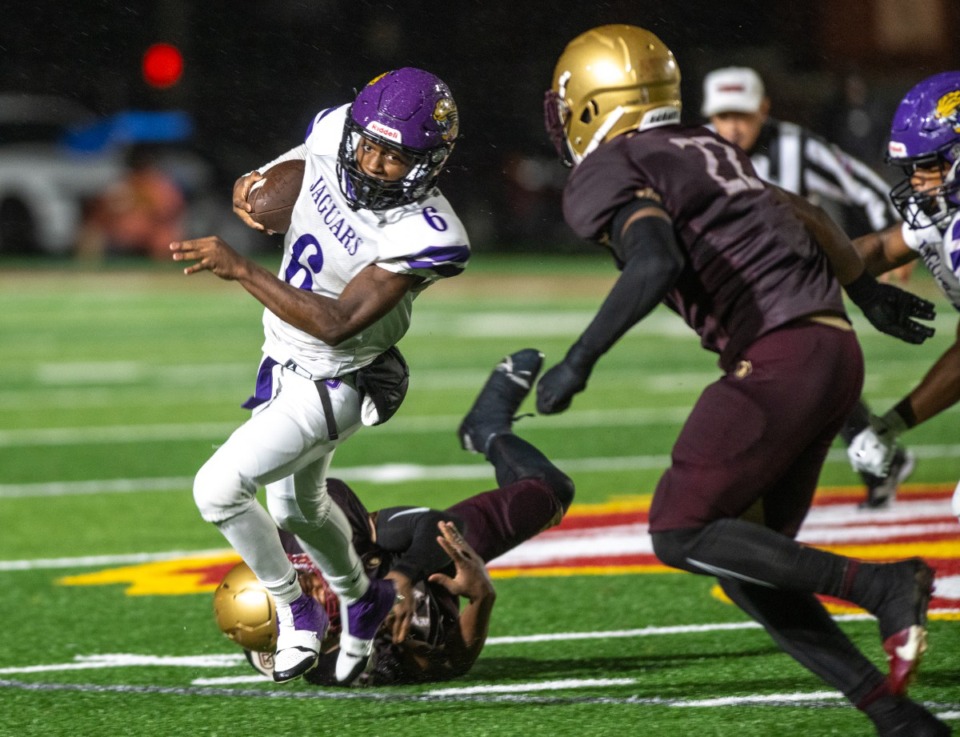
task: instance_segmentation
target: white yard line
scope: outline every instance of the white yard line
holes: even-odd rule
[[[123,653],[119,654],[79,655],[69,662],[56,664],[34,664],[26,666],[0,668],[0,675],[12,675],[42,672],[70,671],[107,668],[144,667],[222,668],[243,665],[246,661],[242,654],[223,654],[196,656],[161,656]],[[546,642],[654,637],[751,629],[759,629],[759,624],[752,622],[736,622],[678,626],[649,627],[631,630],[559,633],[489,638],[486,644],[490,646]],[[851,621],[869,619],[869,615],[845,615],[835,618],[839,621]]]
[[[0,484],[0,498],[51,497],[105,493],[130,493],[164,491],[183,491],[192,487],[193,479],[187,476],[138,478]],[[486,464],[478,462],[472,464],[432,466],[417,464],[381,464],[373,466],[338,467],[337,476],[347,481],[361,481],[373,484],[387,484],[434,480],[492,479],[492,469]],[[615,472],[666,468],[669,463],[668,455],[608,457],[555,460],[558,467],[567,472]],[[960,445],[922,445],[910,447],[922,459],[945,458],[960,458]],[[828,455],[828,462],[847,464],[846,453],[841,449],[835,449]]]
[[[481,685],[457,688],[455,687],[430,690],[425,693],[432,696],[444,696],[507,693],[518,693],[542,691],[553,691],[570,689],[633,685],[639,681],[633,678],[611,678],[607,679],[565,679],[527,683]]]
[[[129,443],[176,440],[223,440],[238,426],[239,422],[220,422],[216,423],[184,423],[68,427],[64,428],[22,428],[14,430],[0,430],[0,447],[19,447]],[[689,413],[689,407],[666,407],[654,409],[627,409],[572,412],[554,417],[536,417],[522,422],[519,429],[529,430],[575,427],[607,427],[661,425],[681,423]],[[376,432],[399,434],[444,432],[459,425],[463,415],[399,416],[390,423],[378,427]]]
[[[79,557],[0,561],[0,572],[8,572],[38,570],[114,566],[122,566],[185,559],[212,558],[235,554],[231,548],[200,551],[169,551],[157,553],[140,553],[117,555],[83,556]]]

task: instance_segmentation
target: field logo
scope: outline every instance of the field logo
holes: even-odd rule
[[[896,502],[890,509],[867,512],[858,510],[859,489],[821,489],[799,537],[801,542],[862,560],[882,561],[921,556],[937,569],[936,590],[930,609],[932,617],[960,619],[960,526],[949,508],[953,489],[940,485],[907,485],[900,488]],[[578,575],[680,574],[662,565],[654,554],[648,528],[649,497],[629,497],[601,505],[574,505],[559,526],[546,531],[490,563],[489,567],[492,578],[555,577]],[[92,585],[127,584],[127,595],[175,595],[212,593],[228,570],[240,560],[231,550],[220,555],[147,563],[62,578],[59,583],[66,585]],[[833,614],[859,611],[843,602],[824,599]],[[717,586],[713,594],[726,601]]]

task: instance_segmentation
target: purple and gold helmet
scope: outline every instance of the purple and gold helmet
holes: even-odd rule
[[[447,85],[433,74],[416,68],[406,67],[385,73],[371,80],[358,94],[348,112],[338,156],[338,166],[341,190],[355,209],[383,210],[408,204],[421,198],[432,188],[452,149],[458,133],[459,120],[456,104]],[[414,161],[409,173],[400,181],[388,182],[364,173],[357,164],[357,148],[361,137],[400,151]]]
[[[933,75],[914,86],[901,101],[893,117],[887,153],[887,163],[902,167],[906,176],[890,193],[891,199],[907,223],[915,229],[937,223],[945,226],[944,220],[960,207],[960,180],[957,175],[960,162],[960,70]],[[913,190],[910,179],[916,168],[939,167],[944,174],[943,184],[920,192]]]

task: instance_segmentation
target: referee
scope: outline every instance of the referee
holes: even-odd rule
[[[889,185],[866,164],[844,152],[818,135],[794,123],[780,121],[769,117],[770,101],[760,77],[754,69],[743,67],[727,67],[712,71],[704,78],[702,114],[719,135],[747,152],[759,177],[788,191],[805,197],[834,211],[838,209],[846,215],[845,230],[853,237],[869,232],[882,231],[901,221],[888,196]],[[887,477],[861,474],[867,487],[867,498],[860,506],[868,508],[885,507],[895,495],[897,486],[911,474],[915,463],[914,453],[898,447]],[[861,400],[840,434],[847,443],[869,424],[870,409]]]

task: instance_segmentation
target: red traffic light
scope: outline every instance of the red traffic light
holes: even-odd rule
[[[180,50],[175,46],[165,43],[157,43],[150,46],[144,54],[142,62],[142,71],[144,80],[152,87],[167,88],[176,84],[180,78],[183,70],[183,60]]]

